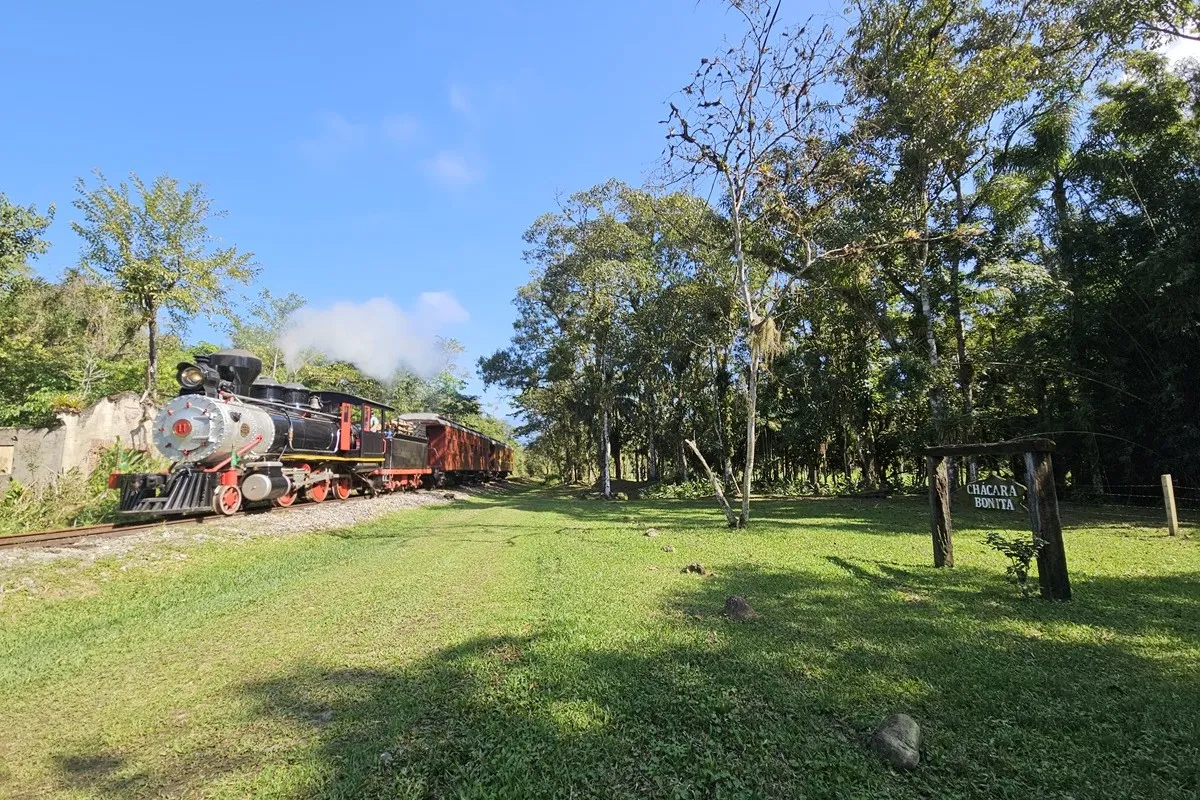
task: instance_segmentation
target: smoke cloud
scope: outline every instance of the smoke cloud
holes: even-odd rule
[[[445,292],[427,292],[421,294],[413,308],[404,311],[389,298],[373,298],[362,303],[340,302],[323,309],[306,307],[296,312],[292,325],[280,339],[279,345],[288,363],[295,365],[301,362],[306,351],[317,350],[330,359],[351,362],[368,375],[381,380],[389,380],[401,365],[427,377],[442,367],[442,356],[436,337],[444,326],[466,322],[470,317],[451,293]]]

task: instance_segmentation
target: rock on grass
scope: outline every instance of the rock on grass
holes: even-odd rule
[[[645,531],[644,536],[649,537],[656,537],[660,535],[656,528],[650,528]]]
[[[881,758],[899,770],[908,770],[917,766],[920,760],[920,748],[921,734],[920,727],[914,719],[904,713],[896,713],[886,718],[874,731],[869,741],[869,748]]]
[[[689,574],[687,573],[702,575],[706,574],[704,567],[698,563],[693,563],[684,567],[681,571],[682,573]]]
[[[736,621],[746,621],[759,618],[759,614],[753,609],[743,597],[739,596],[731,596],[726,599],[724,614],[730,619]]]

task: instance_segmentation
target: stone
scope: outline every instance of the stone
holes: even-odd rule
[[[378,758],[381,766],[388,767],[394,763],[394,757],[392,753],[387,751],[383,751]]]
[[[736,621],[745,621],[759,618],[759,614],[753,609],[743,597],[739,596],[731,596],[727,598],[725,605],[725,615],[730,619]]]
[[[676,548],[673,546],[668,544],[663,546],[662,549],[663,551],[668,553],[675,552]]]
[[[921,731],[917,722],[907,714],[895,713],[886,718],[875,730],[869,739],[869,748],[877,755],[898,770],[909,770],[917,766],[920,760]]]
[[[689,573],[701,575],[704,575],[706,571],[702,565],[698,563],[693,563],[688,565],[681,570],[682,573]]]
[[[650,528],[645,531],[644,536],[649,537],[656,537],[660,535],[656,528]]]
[[[448,492],[443,495],[444,499],[449,500],[457,500],[456,495],[452,492]]]

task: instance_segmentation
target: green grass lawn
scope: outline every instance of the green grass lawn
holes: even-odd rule
[[[708,502],[582,502],[562,493],[526,488],[442,507],[405,512],[354,530],[186,547],[186,559],[163,558],[122,572],[114,562],[70,571],[60,564],[35,568],[40,593],[5,593],[0,615],[0,797],[794,797],[1185,798],[1200,793],[1200,541],[1064,515],[1075,601],[1063,605],[1023,599],[1004,578],[1004,559],[981,544],[988,517],[957,519],[955,571],[933,570],[925,504],[915,499],[762,501],[749,532],[728,532]],[[924,729],[923,764],[912,773],[895,773],[862,746],[876,722],[894,710],[912,714]],[[757,622],[729,623],[720,613],[730,594],[743,594],[762,616]],[[679,572],[696,560],[715,573],[707,578]]]

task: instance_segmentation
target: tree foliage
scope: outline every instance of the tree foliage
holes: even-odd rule
[[[181,186],[178,181],[164,174],[148,185],[135,174],[128,183],[109,184],[101,173],[96,173],[98,185],[90,189],[82,178],[77,183],[76,207],[83,219],[71,225],[82,240],[81,265],[92,273],[111,284],[147,328],[147,360],[144,395],[153,395],[157,383],[159,314],[164,311],[178,328],[200,313],[221,313],[227,309],[232,285],[248,283],[256,273],[252,253],[239,253],[236,247],[220,247],[209,229],[210,222],[221,215],[198,183]]]
[[[1196,220],[1200,218],[1200,82],[1195,64],[1171,64],[1146,49],[1192,30],[1193,2],[857,0],[846,33],[785,24],[776,3],[733,3],[744,34],[702,63],[667,115],[670,175],[708,181],[719,191],[712,204],[687,193],[648,192],[609,182],[577,194],[528,229],[533,280],[517,292],[513,342],[479,363],[484,380],[511,391],[542,469],[572,481],[631,471],[640,479],[691,481],[693,463],[708,462],[729,490],[740,468],[746,489],[816,490],[910,485],[922,480],[920,450],[935,441],[983,441],[1044,434],[1058,439],[1057,476],[1065,493],[1094,494],[1170,472],[1200,480],[1200,363]],[[964,472],[1010,465],[970,461]]]

